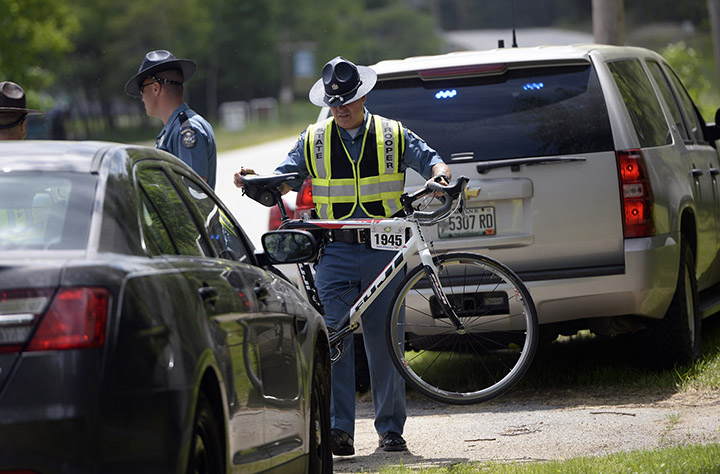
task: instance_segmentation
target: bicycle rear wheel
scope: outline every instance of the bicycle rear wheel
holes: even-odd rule
[[[440,303],[434,294],[425,269],[421,264],[410,271],[396,290],[387,320],[387,342],[393,362],[409,385],[426,396],[445,403],[463,405],[487,401],[504,393],[520,380],[531,364],[538,341],[539,328],[535,307],[527,287],[508,267],[488,257],[470,253],[449,253],[435,257],[442,288],[452,309],[464,325],[465,330],[458,330],[443,311]]]

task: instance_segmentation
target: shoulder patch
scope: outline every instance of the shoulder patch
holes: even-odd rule
[[[183,147],[188,148],[194,148],[197,143],[197,138],[196,133],[194,129],[187,127],[189,128],[184,128],[181,132],[181,140]]]

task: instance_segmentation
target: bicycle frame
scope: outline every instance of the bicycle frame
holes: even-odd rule
[[[351,304],[336,327],[328,327],[332,362],[339,360],[344,351],[343,339],[356,330],[365,311],[404,269],[408,271],[392,297],[386,320],[386,342],[390,359],[408,385],[432,399],[458,405],[477,403],[494,398],[510,389],[530,367],[538,340],[539,329],[536,312],[529,290],[511,269],[490,257],[466,252],[449,252],[434,256],[433,243],[425,239],[422,227],[429,227],[446,218],[453,212],[464,210],[464,190],[470,179],[462,175],[454,184],[445,186],[428,181],[425,187],[410,194],[403,193],[400,198],[406,217],[355,220],[289,219],[282,203],[279,185],[299,179],[296,172],[269,177],[243,178],[247,195],[265,206],[278,205],[282,218],[281,229],[289,230],[369,232],[373,247],[395,252],[385,267]],[[301,258],[309,258],[316,249],[285,260],[280,253],[274,261],[276,243],[268,246],[263,238],[263,245],[272,262],[297,262],[309,301],[319,312],[324,313],[310,265]],[[412,205],[425,196],[441,197],[442,206],[429,212],[427,205]],[[455,375],[448,377],[449,369],[455,369]],[[298,236],[285,231],[287,237]],[[421,262],[416,265],[416,252]]]
[[[357,230],[370,229],[374,225],[396,225],[401,222],[404,229],[411,229],[411,236],[399,250],[388,264],[378,276],[354,301],[342,319],[341,327],[330,335],[330,347],[335,347],[348,335],[355,331],[360,325],[359,321],[365,311],[399,272],[408,266],[408,256],[417,251],[423,266],[430,276],[431,274],[432,289],[446,314],[455,325],[458,331],[466,330],[454,313],[440,285],[436,266],[431,255],[430,247],[423,237],[420,224],[413,218],[391,218],[389,219],[369,219],[340,221],[334,220],[321,220],[313,219],[312,221],[294,220],[286,220],[280,228],[299,230],[316,230],[320,229],[329,230]],[[308,280],[307,269],[300,268],[300,274],[306,289],[310,288],[314,289],[314,285]]]

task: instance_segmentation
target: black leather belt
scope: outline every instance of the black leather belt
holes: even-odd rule
[[[326,238],[331,242],[341,242],[351,244],[363,244],[369,241],[369,233],[367,229],[335,229],[327,231]]]

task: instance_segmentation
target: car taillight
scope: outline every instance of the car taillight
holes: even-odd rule
[[[312,191],[312,183],[311,178],[307,178],[304,182],[297,196],[296,202],[296,206],[294,214],[294,218],[302,218],[303,214],[307,214],[309,215],[314,207]]]
[[[52,290],[27,290],[4,292],[0,295],[0,352],[17,352],[25,346],[24,352],[98,347],[104,343],[109,301],[109,293],[105,288],[61,288],[47,306],[52,294]],[[26,341],[34,331],[32,337],[25,347]]]
[[[624,238],[643,237],[654,235],[655,231],[652,213],[653,196],[651,186],[648,179],[642,151],[638,149],[622,150],[616,152],[620,181],[624,220]]]

